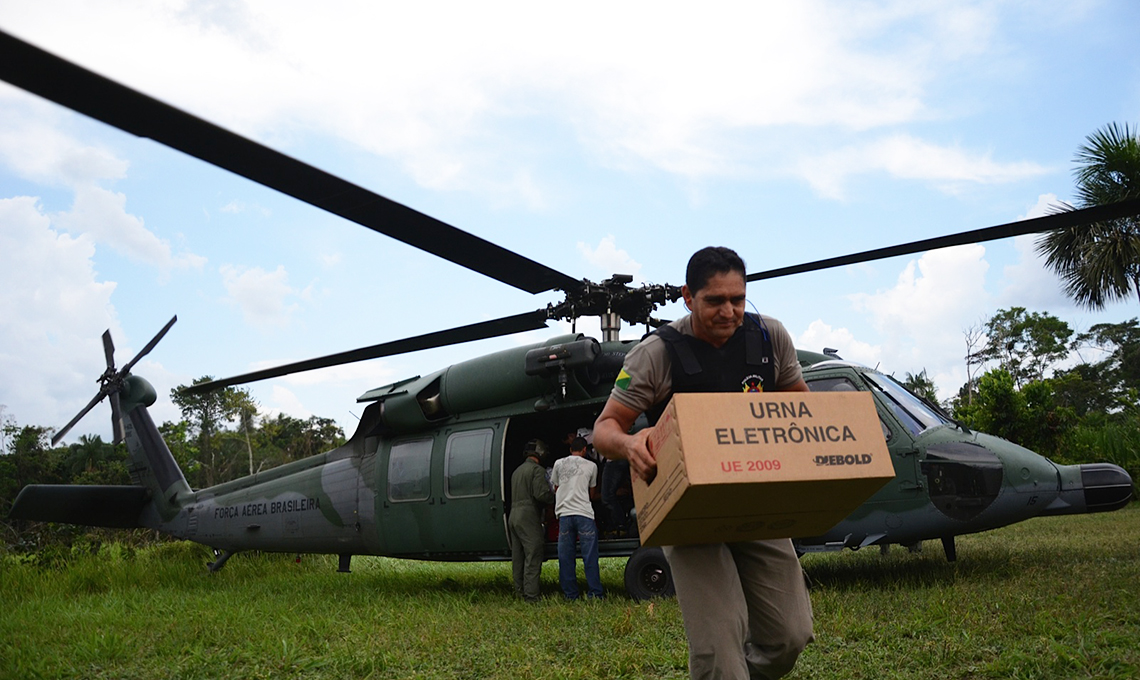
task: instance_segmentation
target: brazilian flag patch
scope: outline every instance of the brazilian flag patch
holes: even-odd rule
[[[622,390],[628,390],[632,377],[631,375],[626,372],[624,367],[620,372],[615,381],[615,386]]]

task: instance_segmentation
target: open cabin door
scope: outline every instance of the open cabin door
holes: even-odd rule
[[[386,554],[439,559],[475,554],[505,554],[508,548],[503,511],[500,468],[502,444],[501,423],[485,423],[442,429],[434,433],[397,439],[383,445],[384,465],[377,505]]]

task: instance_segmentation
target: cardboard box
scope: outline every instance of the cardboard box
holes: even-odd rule
[[[895,476],[871,394],[863,392],[785,393],[682,393],[673,396],[647,443],[656,456],[659,470],[651,484],[634,479],[634,496],[642,546],[674,545],[822,535],[841,521]]]

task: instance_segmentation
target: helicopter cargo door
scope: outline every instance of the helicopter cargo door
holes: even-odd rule
[[[446,437],[443,442],[442,483],[439,495],[439,506],[435,519],[442,550],[453,553],[505,553],[508,544],[503,516],[503,498],[498,471],[500,466],[501,446],[497,446],[496,428],[484,427],[478,429],[445,431]]]
[[[430,436],[392,442],[379,466],[383,473],[377,496],[377,524],[382,527],[383,553],[389,555],[421,556],[434,542],[431,530],[430,501],[431,497],[431,462],[434,439]]]
[[[379,524],[384,526],[385,554],[423,558],[457,559],[490,553],[503,553],[507,548],[498,475],[491,472],[496,469],[500,456],[496,441],[496,430],[489,426],[464,430],[448,429],[431,435],[392,442],[390,447],[382,487],[378,500]]]

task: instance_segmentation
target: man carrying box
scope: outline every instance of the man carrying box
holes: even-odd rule
[[[790,335],[779,321],[769,317],[744,313],[746,290],[744,261],[731,249],[709,247],[696,252],[689,261],[682,296],[691,314],[659,329],[630,351],[609,398],[594,427],[594,447],[608,458],[629,460],[632,472],[648,482],[656,472],[656,461],[646,442],[652,427],[628,434],[638,416],[644,412],[653,424],[675,392],[807,391]],[[811,607],[802,571],[790,539],[665,547],[689,643],[690,678],[778,678],[788,673],[805,646],[813,639]]]

